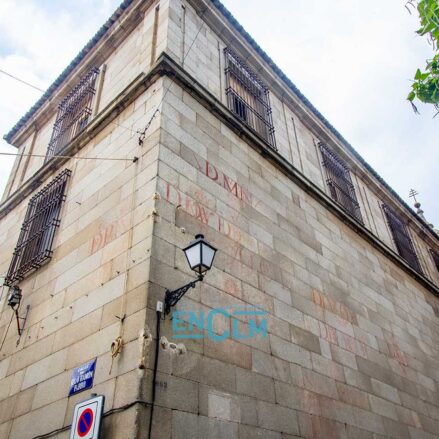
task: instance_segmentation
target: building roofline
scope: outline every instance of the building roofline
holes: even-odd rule
[[[414,218],[430,231],[432,236],[437,240],[437,235],[431,228],[428,223],[418,216],[412,209],[382,177],[363,158],[354,148],[339,132],[317,109],[302,93],[251,36],[223,4],[218,0],[209,0],[216,8],[229,22],[233,27],[261,57],[282,80],[314,114],[320,121],[359,161],[396,199],[410,214]],[[9,143],[17,132],[28,122],[39,108],[49,99],[68,76],[81,62],[85,57],[97,44],[127,8],[132,4],[134,0],[123,0],[115,11],[72,61],[56,79],[47,90],[40,98],[3,138]]]
[[[355,149],[341,134],[302,93],[280,68],[243,27],[225,6],[218,0],[210,0],[214,5],[230,23],[271,68],[283,81],[314,114],[319,120],[359,161],[397,200],[404,208],[408,210],[411,216],[413,217],[429,230],[434,239],[439,238],[428,223],[418,216],[413,210],[399,195]]]
[[[3,136],[3,139],[10,144],[15,134],[22,128],[55,92],[64,81],[74,70],[103,37],[116,21],[131,4],[135,0],[123,0],[122,2],[109,18],[100,28],[96,33],[87,43],[71,62],[55,80],[37,101],[19,120],[10,130],[8,133]]]

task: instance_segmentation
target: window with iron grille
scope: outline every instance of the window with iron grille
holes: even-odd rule
[[[330,191],[331,196],[336,202],[342,206],[344,210],[360,222],[363,223],[360,207],[356,195],[354,186],[352,182],[349,170],[345,162],[328,147],[328,146],[321,142],[318,143],[322,157],[322,163],[324,167],[326,175],[326,181]]]
[[[70,170],[66,169],[35,195],[30,200],[19,237],[5,281],[6,285],[11,285],[15,282],[22,280],[27,273],[37,269],[51,258],[52,254],[52,246],[56,229],[59,227],[61,206],[65,198],[64,192],[66,187],[67,181],[71,174]]]
[[[269,93],[268,89],[259,79],[229,47],[224,49],[225,58],[226,90],[227,101],[229,109],[234,113],[247,125],[256,132],[276,150],[276,147],[272,117],[272,112],[269,99]]]
[[[420,273],[422,273],[421,267],[406,225],[404,223],[390,207],[383,203],[382,207],[386,217],[395,245],[400,256],[414,269]]]
[[[431,255],[435,265],[439,273],[439,253],[432,249],[430,249],[430,253]]]
[[[46,156],[46,161],[56,154],[87,126],[92,112],[92,102],[95,91],[95,85],[99,70],[98,68],[92,68],[80,81],[63,100],[59,105],[58,112],[54,125]]]

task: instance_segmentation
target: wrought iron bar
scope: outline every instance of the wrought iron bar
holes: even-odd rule
[[[269,92],[266,86],[230,48],[225,48],[224,51],[226,63],[225,71],[226,79],[226,92],[228,108],[236,114],[243,122],[257,133],[276,150],[276,146],[272,116],[272,112],[269,99]]]
[[[414,269],[418,272],[422,274],[422,269],[406,226],[393,210],[387,205],[383,203],[382,207],[386,217],[395,245],[400,256]]]
[[[327,184],[330,190],[331,197],[343,207],[345,211],[363,224],[363,219],[361,213],[360,206],[357,199],[354,186],[350,174],[349,169],[344,161],[325,144],[320,141],[318,145],[322,155],[322,163],[325,169],[327,180]]]
[[[166,316],[169,313],[172,307],[175,306],[188,290],[195,287],[196,283],[203,280],[203,275],[200,275],[198,278],[181,287],[177,289],[172,291],[170,290],[166,290],[165,295],[165,307],[164,312]]]
[[[65,199],[64,193],[67,181],[71,174],[70,170],[66,169],[35,195],[30,200],[19,237],[5,281],[6,285],[11,285],[15,282],[22,280],[28,272],[38,269],[44,263],[52,257],[52,249],[55,232],[60,224],[60,214],[61,206]]]
[[[430,253],[431,255],[435,265],[439,273],[439,253],[432,249],[430,249]]]
[[[99,68],[92,68],[80,81],[63,100],[59,106],[58,113],[54,125],[45,160],[47,162],[52,156],[57,154],[62,149],[87,126],[92,112],[91,104],[95,93],[95,83],[99,72]]]

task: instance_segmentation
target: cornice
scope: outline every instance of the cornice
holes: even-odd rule
[[[132,102],[161,76],[166,76],[179,85],[223,122],[248,144],[316,200],[368,242],[431,292],[439,297],[439,288],[430,279],[411,268],[402,258],[364,226],[348,214],[324,192],[261,138],[239,120],[233,113],[167,54],[162,53],[151,71],[147,74],[142,73],[95,117],[83,132],[70,142],[59,154],[65,156],[73,156],[86,145],[103,129],[113,120]],[[70,158],[63,158],[53,157],[14,193],[0,205],[0,219],[7,215],[10,211],[32,193],[51,175],[67,162]]]
[[[3,138],[12,145],[18,147],[24,142],[34,129],[42,127],[56,113],[58,105],[62,99],[71,89],[72,85],[86,73],[91,68],[100,66],[134,29],[142,21],[145,12],[155,0],[124,0],[112,15],[58,77],[41,97]]]
[[[123,112],[125,108],[129,105],[163,75],[162,70],[162,63],[157,62],[150,72],[140,74],[90,122],[85,129],[57,154],[62,157],[55,156],[51,158],[34,174],[26,181],[12,194],[0,204],[0,219],[4,218],[13,209],[26,198],[34,192],[46,179],[72,158],[97,135],[116,118]]]
[[[439,288],[430,279],[411,268],[403,258],[383,242],[364,226],[348,214],[323,191],[288,161],[245,125],[224,105],[168,55],[163,53],[159,60],[162,64],[162,71],[183,88],[230,128],[250,146],[263,156],[282,172],[347,225],[383,254],[391,260],[430,291],[439,297]],[[435,244],[439,249],[439,241]]]
[[[345,159],[352,170],[368,185],[369,189],[383,201],[389,204],[408,221],[416,232],[422,235],[433,245],[438,246],[439,237],[424,220],[417,215],[413,210],[364,159],[355,149],[333,126],[301,92],[297,87],[256,42],[219,0],[186,0],[194,8],[217,35],[226,42],[233,45],[234,50],[258,73],[269,86],[270,91],[287,104],[290,109],[318,139],[328,144]]]

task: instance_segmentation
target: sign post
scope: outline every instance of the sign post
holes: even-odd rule
[[[100,435],[101,425],[105,399],[104,395],[100,395],[79,403],[75,406],[71,430],[70,439],[99,439]]]

